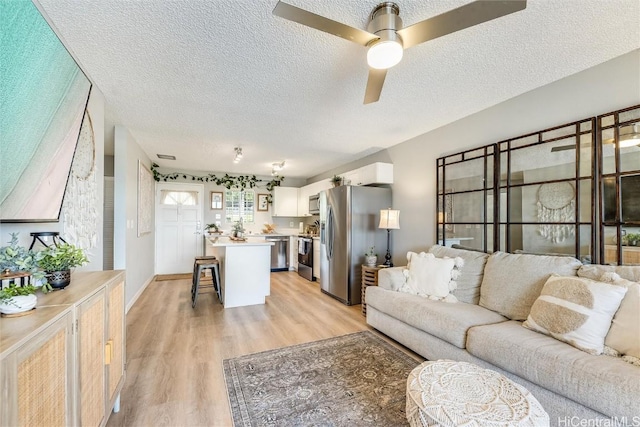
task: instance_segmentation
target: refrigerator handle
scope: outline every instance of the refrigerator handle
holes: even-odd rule
[[[333,255],[334,233],[333,214],[333,210],[331,206],[329,206],[327,216],[327,234],[326,238],[327,242],[327,259],[331,259]]]

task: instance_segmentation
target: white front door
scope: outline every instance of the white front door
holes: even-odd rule
[[[203,242],[202,223],[204,200],[203,202],[204,189],[202,184],[163,183],[156,184],[156,239],[155,274],[169,274],[190,273],[193,268],[194,258],[202,253]]]

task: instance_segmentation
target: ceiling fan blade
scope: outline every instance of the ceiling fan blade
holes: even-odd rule
[[[551,148],[550,152],[557,152],[570,150],[574,150],[576,149],[576,145],[574,144],[569,145],[557,146]]]
[[[283,18],[345,39],[356,43],[365,46],[370,42],[379,38],[379,37],[366,31],[355,28],[299,8],[289,4],[279,1],[273,11],[273,14]]]
[[[370,68],[367,83],[364,101],[364,104],[367,104],[377,102],[379,99],[386,75],[387,71],[386,69],[376,69]]]
[[[401,37],[403,41],[403,45],[405,49],[430,40],[488,21],[522,10],[526,8],[526,0],[508,0],[504,1],[488,0],[479,0],[460,7],[436,16],[402,29],[397,32]]]

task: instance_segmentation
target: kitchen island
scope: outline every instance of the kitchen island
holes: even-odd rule
[[[264,304],[266,296],[270,295],[270,267],[271,247],[274,243],[260,239],[249,239],[243,242],[235,241],[227,237],[216,237],[204,236],[204,253],[208,256],[215,256],[220,262],[221,291],[224,307],[228,308],[260,304]]]

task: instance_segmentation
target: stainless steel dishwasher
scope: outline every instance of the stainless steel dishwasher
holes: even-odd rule
[[[289,243],[290,239],[289,236],[265,236],[265,240],[275,243],[271,248],[271,272],[282,271],[289,271]]]

